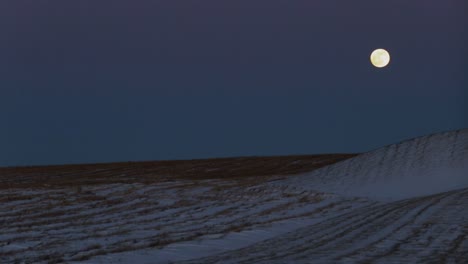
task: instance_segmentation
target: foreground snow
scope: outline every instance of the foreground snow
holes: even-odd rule
[[[30,191],[26,193],[22,190],[11,190],[3,194],[10,196],[14,201],[1,204],[0,257],[3,263],[21,260],[34,262],[54,259],[66,261],[115,262],[119,259],[127,260],[134,259],[137,255],[146,258],[149,251],[136,251],[150,248],[150,262],[168,260],[181,260],[205,256],[226,250],[236,249],[313,223],[317,223],[328,217],[332,217],[372,203],[364,199],[344,199],[336,196],[283,186],[275,186],[270,183],[259,183],[240,181],[225,180],[221,181],[177,181],[151,185],[135,184],[117,184],[106,186],[88,187],[79,194],[69,189],[46,189]],[[114,255],[103,254],[129,252],[130,256]],[[98,255],[105,255],[94,260],[91,258]]]
[[[49,188],[0,190],[2,197],[8,197],[0,202],[0,263],[26,262],[31,263],[65,262],[108,263],[383,263],[465,263],[468,259],[468,175],[466,167],[468,163],[468,129],[424,137],[385,147],[304,175],[214,180],[166,180],[155,183],[105,184],[83,186],[81,190],[63,187]]]

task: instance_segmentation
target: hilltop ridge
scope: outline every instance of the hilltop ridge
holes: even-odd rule
[[[365,196],[377,198],[399,199],[434,194],[459,188],[468,187],[468,128],[454,131],[446,132],[420,137],[394,144],[375,150],[354,157],[288,180],[302,186],[305,184],[315,189],[353,196]]]

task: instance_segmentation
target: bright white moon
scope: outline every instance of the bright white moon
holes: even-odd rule
[[[371,53],[370,58],[371,63],[376,67],[380,68],[384,67],[388,65],[390,61],[390,54],[384,49],[376,49]]]

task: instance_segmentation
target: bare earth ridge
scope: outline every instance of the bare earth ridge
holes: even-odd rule
[[[0,168],[0,189],[15,187],[32,188],[44,186],[75,186],[79,184],[92,184],[129,183],[141,182],[148,183],[164,180],[185,179],[189,180],[238,178],[296,174],[310,171],[356,156],[356,154],[326,154],[322,155],[304,155],[286,156],[219,158],[213,159],[179,160],[135,162],[127,162],[99,164],[65,165],[47,166],[13,167]]]

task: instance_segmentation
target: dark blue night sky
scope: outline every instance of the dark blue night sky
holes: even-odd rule
[[[128,1],[119,0],[41,1],[0,1],[0,166],[197,158],[237,156],[305,154],[366,151],[404,139],[436,132],[468,127],[468,21],[466,1],[405,0],[319,1],[274,0]],[[388,68],[376,69],[369,62],[369,53],[376,48],[387,48],[393,57]]]

